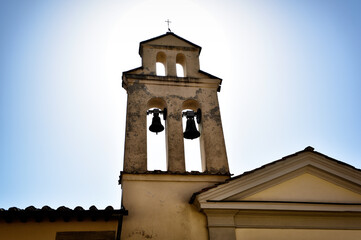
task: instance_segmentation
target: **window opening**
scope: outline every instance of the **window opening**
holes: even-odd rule
[[[202,170],[201,161],[200,142],[200,138],[192,139],[194,140],[184,138],[184,147],[185,159],[186,171],[190,172],[191,171],[197,171],[201,172]],[[183,132],[185,132],[187,124],[187,117],[182,117]],[[199,131],[199,126],[196,120],[197,119],[194,119],[197,130]],[[183,110],[182,114],[188,111],[194,111],[190,109],[186,109],[184,110]]]
[[[176,65],[177,77],[184,77],[184,70],[182,65],[178,63]]]
[[[156,75],[159,76],[165,76],[167,75],[166,62],[166,54],[163,52],[158,52],[156,56]]]
[[[163,76],[167,75],[165,73],[165,67],[163,63],[159,62],[157,62],[156,65],[156,75],[159,76]]]
[[[186,77],[186,59],[184,54],[180,53],[178,53],[176,57],[176,66],[177,76],[180,77]]]
[[[149,132],[149,128],[152,123],[153,118],[153,114],[148,114],[147,117],[147,169],[148,171],[159,170],[166,171],[166,147],[165,134],[165,130],[162,131],[157,133],[157,134],[150,131]],[[165,128],[165,122],[163,119],[163,115],[159,115],[161,123]],[[153,110],[158,108],[152,108],[148,110]]]

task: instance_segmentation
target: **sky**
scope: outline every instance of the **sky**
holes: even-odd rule
[[[138,53],[139,42],[167,33],[167,18],[171,21],[170,28],[176,34],[202,47],[200,58],[201,70],[223,79],[219,100],[227,152],[231,173],[238,175],[311,146],[317,151],[361,169],[361,14],[361,2],[356,0],[222,0],[187,0],[181,1],[159,0],[70,0],[11,0],[1,0],[0,8],[0,208],[35,206],[39,208],[45,205],[55,208],[60,206],[89,208],[92,204],[101,209],[107,206],[120,207],[121,189],[118,179],[123,163],[127,92],[121,87],[122,72],[141,66],[141,59]],[[198,162],[197,140],[193,140],[193,148],[186,146],[187,162]],[[154,168],[165,166],[165,160],[158,156],[150,156]]]

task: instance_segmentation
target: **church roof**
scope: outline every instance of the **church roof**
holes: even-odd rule
[[[172,32],[167,32],[167,33],[144,41],[140,42],[139,50],[139,54],[142,55],[142,48],[144,44],[149,44],[156,41],[170,36],[174,37],[184,43],[198,49],[198,55],[201,51],[201,47],[181,37],[177,35]]]
[[[231,183],[239,179],[243,179],[247,176],[258,173],[264,170],[267,171],[271,171],[272,168],[276,168],[278,166],[286,165],[287,162],[293,159],[306,154],[311,154],[316,157],[324,159],[337,166],[346,168],[352,171],[356,171],[361,174],[361,170],[355,167],[344,162],[340,161],[318,152],[314,151],[313,147],[308,146],[303,150],[290,155],[286,156],[281,159],[272,162],[250,171],[245,172],[242,174],[235,176],[224,181],[203,189],[197,192],[193,193],[189,203],[193,203],[198,195],[205,193],[218,187],[222,187],[226,184]]]
[[[9,223],[15,221],[19,220],[22,222],[26,222],[31,220],[35,220],[36,222],[40,222],[44,220],[48,220],[52,222],[59,220],[62,220],[66,222],[73,220],[82,221],[86,219],[89,219],[93,221],[100,220],[116,220],[122,215],[128,215],[128,211],[124,209],[115,209],[111,206],[109,206],[104,209],[98,209],[93,205],[87,210],[86,210],[79,206],[72,209],[62,206],[56,209],[50,208],[49,206],[45,206],[41,208],[35,208],[34,206],[30,206],[24,209],[21,209],[16,207],[12,207],[7,210],[0,208],[0,220],[4,220]]]

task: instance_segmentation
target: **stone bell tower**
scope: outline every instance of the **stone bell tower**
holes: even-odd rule
[[[223,181],[229,177],[229,170],[217,95],[220,89],[221,79],[200,70],[199,59],[201,48],[171,32],[165,34],[140,43],[139,52],[142,59],[142,66],[123,73],[123,88],[128,92],[124,162],[124,167],[119,181],[122,186],[122,205],[128,210],[129,214],[124,220],[122,234],[122,239],[143,239],[147,238],[162,239],[208,239],[206,224],[206,217],[191,206],[188,202],[192,194],[201,189]],[[154,134],[147,129],[147,113],[161,118],[165,129],[167,171],[147,171],[147,134]],[[185,172],[184,137],[182,123],[182,117],[186,117],[193,125],[197,119],[199,134],[191,134],[191,138],[198,138],[192,141],[200,141],[200,145],[202,172]],[[164,65],[164,71],[161,75],[157,70],[156,64]],[[181,65],[182,73],[177,72],[176,64]],[[188,112],[184,113],[187,108]]]

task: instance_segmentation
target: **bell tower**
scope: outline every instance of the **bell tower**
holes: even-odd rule
[[[199,61],[200,47],[168,31],[166,34],[140,43],[139,53],[142,58],[142,66],[123,73],[123,86],[128,95],[124,160],[124,172],[135,173],[143,173],[147,171],[147,134],[151,134],[146,127],[146,121],[147,111],[151,108],[156,108],[162,111],[166,108],[166,114],[162,116],[165,120],[166,142],[166,151],[167,171],[185,173],[185,166],[182,121],[182,110],[187,109],[192,109],[196,115],[199,110],[199,117],[195,117],[198,123],[200,135],[200,147],[202,163],[202,171],[211,174],[228,174],[229,170],[223,133],[217,94],[220,89],[221,79],[200,70]],[[160,76],[156,68],[157,63],[163,65],[165,70],[165,76]],[[178,77],[176,67],[178,63],[183,70],[182,77]]]
[[[123,73],[123,87],[127,92],[127,106],[124,163],[119,182],[122,186],[122,204],[129,212],[123,223],[122,239],[144,239],[144,235],[158,239],[208,239],[205,215],[194,209],[188,202],[193,193],[201,189],[223,181],[230,177],[217,94],[220,90],[221,79],[205,72],[200,70],[199,57],[201,47],[170,32],[140,43],[139,52],[142,59],[142,66]],[[165,130],[166,157],[167,171],[147,171],[147,134],[155,134]],[[185,167],[184,138],[193,139],[200,142],[201,162],[202,172],[187,172]],[[151,127],[147,129],[147,114],[151,114],[153,118]],[[183,134],[182,117],[187,119],[186,130]],[[159,72],[158,65],[163,67],[164,71]]]

